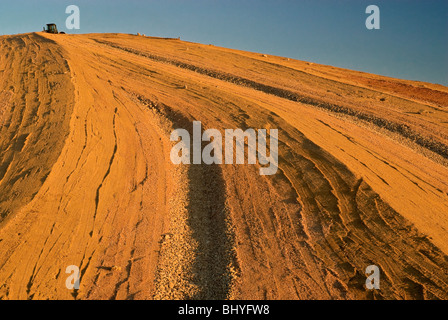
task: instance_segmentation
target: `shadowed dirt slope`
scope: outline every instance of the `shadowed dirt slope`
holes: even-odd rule
[[[284,58],[166,39],[117,34],[55,35],[35,33],[0,38],[0,299],[448,299],[448,88],[440,85],[395,79]],[[203,129],[279,129],[279,171],[273,176],[260,176],[258,165],[172,165],[170,134],[176,127],[192,131],[192,121],[201,121]],[[367,290],[365,268],[377,264],[381,273],[380,290]],[[66,289],[67,266],[79,266],[81,273],[80,290]]]

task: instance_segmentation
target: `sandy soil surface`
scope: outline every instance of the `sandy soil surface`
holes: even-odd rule
[[[448,88],[440,85],[395,79],[296,60],[168,39],[116,34],[60,35],[36,33],[0,37],[0,299],[448,299]],[[279,130],[279,171],[273,176],[259,176],[259,165],[173,165],[170,160],[170,134],[175,127],[191,130],[193,121],[202,121],[203,129],[270,128]],[[365,267],[374,264],[381,270],[381,290],[365,289]],[[66,289],[66,268],[73,264],[81,269],[80,290]]]

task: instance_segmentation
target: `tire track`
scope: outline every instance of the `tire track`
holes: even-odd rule
[[[338,275],[343,283],[349,283],[349,291],[365,298],[363,269],[370,264],[378,264],[388,276],[382,279],[382,286],[379,295],[386,299],[403,299],[416,294],[415,287],[405,285],[410,279],[424,290],[425,298],[446,299],[448,290],[447,257],[413,226],[385,203],[381,199],[362,179],[358,179],[340,163],[308,141],[301,147],[291,138],[282,148],[282,166],[288,179],[297,191],[297,195],[303,209],[304,227],[309,237],[311,245],[315,248],[317,256]],[[380,249],[389,246],[397,247],[393,251]],[[299,137],[297,132],[292,136]],[[414,271],[409,274],[410,267]],[[350,272],[356,272],[354,277]]]
[[[145,57],[157,62],[165,63],[211,77],[238,85],[247,87],[285,99],[316,107],[336,114],[342,114],[371,124],[397,134],[441,156],[448,160],[448,145],[422,135],[414,130],[406,124],[393,122],[366,112],[326,102],[304,94],[271,86],[238,76],[209,69],[204,68],[191,64],[140,51],[115,44],[116,43],[96,39],[92,39],[96,42],[121,50]]]
[[[224,182],[220,166],[216,165],[185,165],[184,171],[179,173],[186,182],[185,204],[171,211],[173,215],[180,215],[179,211],[185,213],[185,217],[173,217],[173,223],[176,219],[183,220],[184,226],[189,230],[180,230],[179,226],[174,223],[171,224],[170,233],[165,235],[162,244],[161,252],[162,260],[158,273],[158,289],[155,295],[156,299],[174,298],[179,299],[225,299],[231,296],[233,276],[232,271],[235,267],[235,261],[231,228],[226,205],[225,189]],[[178,112],[174,112],[170,107],[150,100],[142,96],[133,94],[142,105],[150,109],[172,129],[164,130],[168,136],[173,128],[185,128],[192,136],[193,128],[193,119],[190,119]],[[179,244],[174,242],[187,243],[187,248],[179,249]],[[181,277],[175,273],[181,270]],[[177,256],[184,256],[183,260]]]

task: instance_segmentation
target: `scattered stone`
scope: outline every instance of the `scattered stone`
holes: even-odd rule
[[[115,265],[111,267],[111,271],[121,271],[121,267],[117,266],[115,266]]]
[[[167,234],[162,234],[162,236],[165,240],[169,240],[172,236],[172,234],[170,233],[165,233]]]

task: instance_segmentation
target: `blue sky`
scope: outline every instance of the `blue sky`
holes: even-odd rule
[[[282,56],[406,79],[438,83],[448,86],[448,0],[368,0],[168,0],[149,1],[127,0],[69,1],[61,0],[1,0],[0,5],[0,34],[11,34],[40,31],[45,23],[56,22],[60,30],[75,33],[110,32],[135,33],[157,36],[180,37],[184,40]],[[65,30],[66,8],[70,4],[78,5],[81,12],[81,30]],[[381,8],[381,30],[367,30],[365,26],[366,15],[365,10],[371,3]]]

